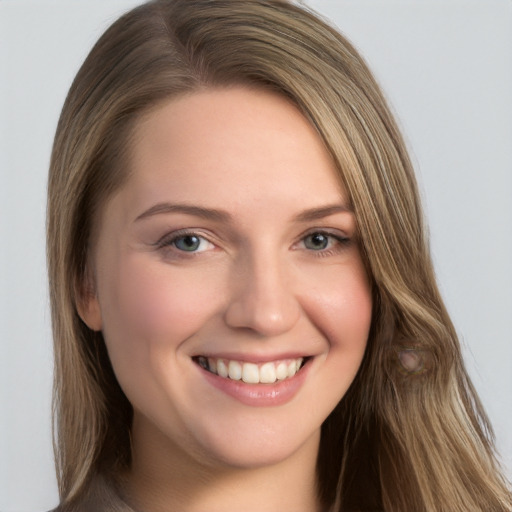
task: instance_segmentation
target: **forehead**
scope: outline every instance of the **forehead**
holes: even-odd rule
[[[167,200],[169,196],[182,202],[191,201],[215,202],[211,207],[238,205],[243,198],[247,202],[310,198],[311,203],[346,200],[333,160],[315,129],[290,101],[274,93],[242,87],[199,91],[169,100],[148,112],[136,125],[130,152],[130,175],[125,192],[134,194],[133,200]]]

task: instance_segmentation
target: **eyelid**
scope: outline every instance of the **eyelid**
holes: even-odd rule
[[[320,234],[324,235],[340,240],[347,240],[352,238],[342,230],[333,228],[312,228],[301,234],[298,238],[296,243],[302,241],[307,237],[316,234]]]

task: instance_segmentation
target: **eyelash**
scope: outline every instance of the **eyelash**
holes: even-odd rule
[[[329,231],[316,229],[318,230],[312,230],[301,237],[298,243],[305,244],[305,240],[311,237],[319,235],[328,239],[329,244],[329,248],[317,250],[310,249],[310,252],[314,253],[315,257],[327,257],[339,254],[341,252],[349,246],[351,242],[351,238],[339,234],[335,234]]]
[[[209,244],[214,245],[213,243],[208,240],[208,238],[193,230],[184,229],[171,233],[170,235],[166,235],[155,244],[158,249],[164,249],[169,248],[173,249],[183,257],[192,256],[195,254],[198,254],[198,251],[188,251],[182,250],[176,247],[176,242],[182,239],[189,237],[194,237]]]
[[[316,250],[304,247],[304,250],[314,253],[316,257],[327,257],[337,254],[350,245],[351,239],[347,237],[324,230],[313,230],[302,236],[298,242],[293,245],[294,249],[299,244],[305,245],[306,239],[315,236],[327,237],[329,243],[328,248]],[[190,237],[194,237],[209,244],[214,245],[208,238],[193,230],[184,229],[177,231],[165,236],[155,244],[158,249],[164,249],[168,248],[172,249],[178,253],[180,257],[191,257],[205,251],[188,251],[180,249],[175,245],[177,241]]]

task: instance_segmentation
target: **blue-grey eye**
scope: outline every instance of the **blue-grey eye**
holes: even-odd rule
[[[175,256],[185,256],[187,252],[190,255],[215,250],[215,245],[203,236],[192,231],[179,230],[164,237],[156,244],[159,249],[172,249]]]
[[[176,238],[173,242],[174,245],[177,249],[188,252],[193,252],[197,251],[200,247],[203,239],[193,234],[183,235]]]
[[[331,240],[331,236],[320,232],[316,232],[318,233],[313,233],[309,235],[304,238],[304,246],[308,249],[316,251],[320,251],[326,249],[330,244]]]

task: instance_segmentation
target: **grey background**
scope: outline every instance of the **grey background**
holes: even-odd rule
[[[463,343],[468,368],[496,430],[499,447],[511,476],[512,460],[512,31],[512,2],[508,0],[312,0],[307,3],[333,20],[364,54],[383,87],[403,128],[419,177],[431,231],[431,245],[441,289]],[[61,105],[73,77],[94,41],[121,12],[139,2],[128,0],[0,0],[0,511],[44,511],[56,505],[57,497],[51,449],[50,408],[52,363],[44,248],[45,184],[52,139]]]

